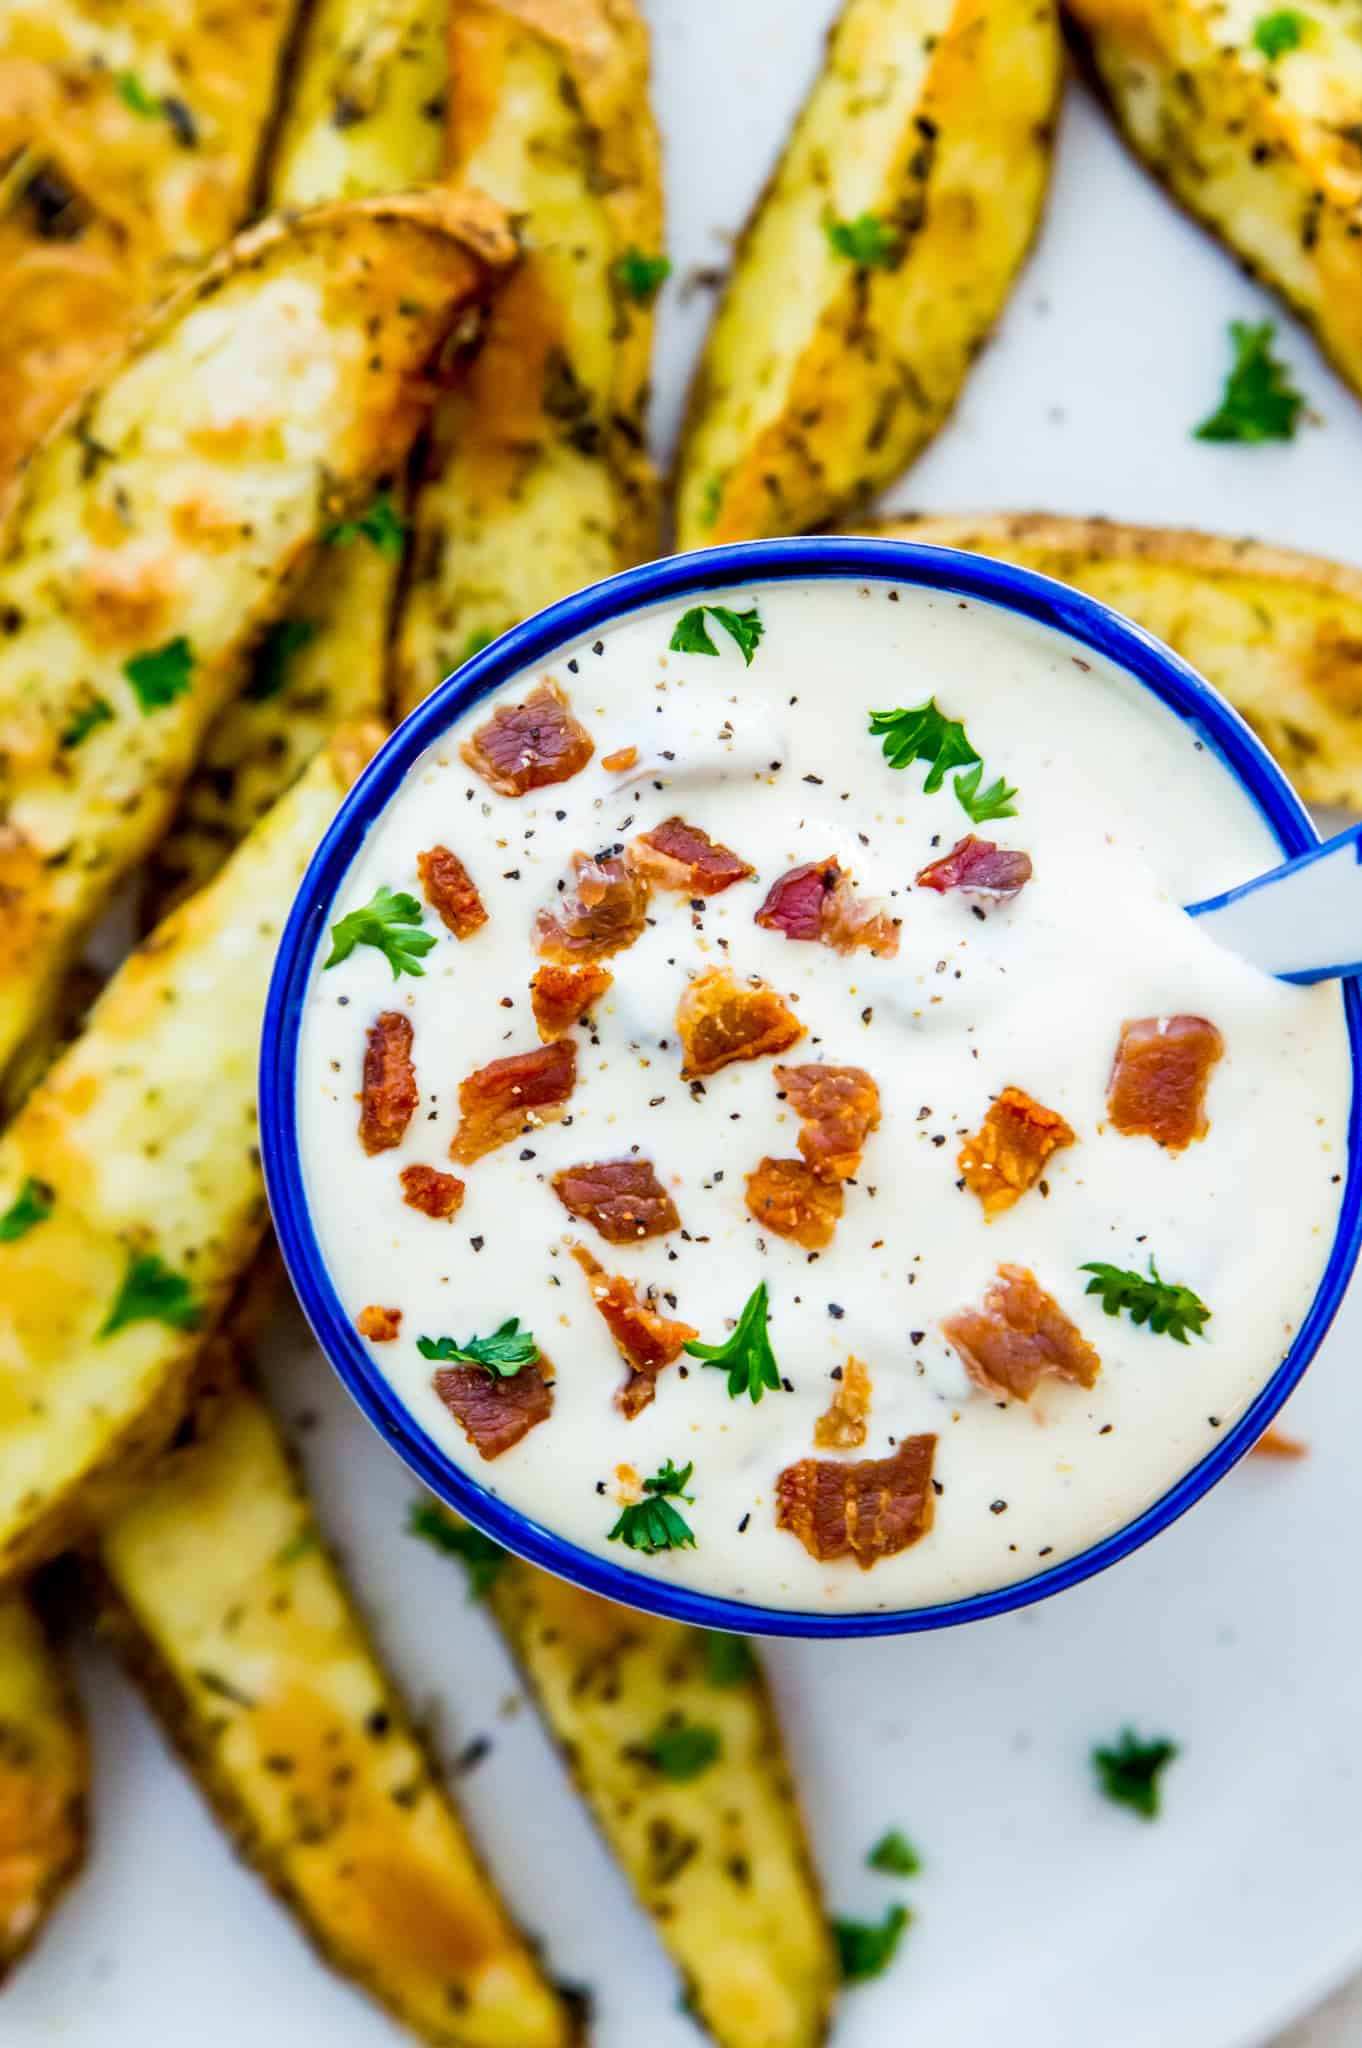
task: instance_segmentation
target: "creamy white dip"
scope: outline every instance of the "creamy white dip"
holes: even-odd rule
[[[667,651],[683,603],[636,614],[478,703],[414,768],[356,856],[331,916],[365,905],[380,886],[421,896],[416,857],[436,844],[460,855],[489,913],[485,927],[461,943],[426,909],[437,942],[415,979],[365,944],[328,972],[318,951],[300,1042],[299,1128],[311,1215],[336,1292],[352,1320],[370,1303],[401,1309],[400,1334],[372,1354],[418,1422],[482,1486],[575,1544],[649,1576],[733,1599],[814,1611],[910,1607],[978,1593],[1051,1567],[1128,1523],[1206,1454],[1279,1364],[1318,1286],[1339,1212],[1351,1077],[1339,989],[1276,983],[1219,949],[1178,907],[1241,881],[1281,856],[1258,812],[1213,752],[1139,684],[1068,639],[991,606],[909,588],[823,581],[715,593],[715,603],[759,611],[765,632],[751,664],[716,625],[717,657]],[[694,913],[687,895],[655,889],[643,936],[607,962],[615,982],[577,1038],[577,1081],[567,1116],[464,1167],[450,1164],[459,1082],[478,1066],[539,1044],[529,999],[535,912],[553,905],[574,853],[620,843],[678,813],[757,870]],[[726,1066],[697,1093],[683,1080],[675,1011],[690,976],[723,963],[782,992],[809,1032],[784,1058],[863,1066],[878,1083],[882,1110],[830,1246],[814,1258],[749,1215],[743,1181],[763,1155],[794,1156],[799,1129],[764,1058]],[[936,1433],[934,1525],[918,1543],[862,1572],[853,1558],[819,1563],[775,1517],[777,1475],[802,1457],[885,1458],[906,1435]],[[783,1389],[731,1400],[726,1375],[685,1357],[660,1373],[655,1402],[627,1420],[612,1400],[627,1371],[568,1246],[575,1241],[716,1344],[764,1279]],[[1026,1405],[973,1387],[942,1331],[942,1318],[978,1304],[1002,1262],[1028,1267],[1102,1357],[1093,1389],[1046,1377]],[[552,1414],[496,1462],[483,1461],[437,1396],[417,1337],[487,1335],[516,1315],[557,1367]],[[1226,1047],[1209,1080],[1207,1137],[1178,1153],[1109,1126],[1107,1084],[1124,1020],[1183,1013],[1211,1019]],[[573,779],[514,798],[496,794],[460,759],[460,741],[551,676],[593,738],[595,756]],[[756,927],[753,915],[782,871],[831,855],[902,921],[897,958],[845,955]],[[1008,1084],[1063,1115],[1078,1141],[1048,1161],[1043,1182],[992,1221],[960,1178],[958,1150]],[[889,767],[868,715],[933,698],[1017,792],[1015,816],[972,827],[951,786],[924,794],[925,766]],[[556,1170],[638,1149],[673,1195],[685,1231],[616,1247],[567,1214],[549,1184]],[[399,1147],[367,1157],[356,1134],[366,1030],[390,1009],[410,1017],[421,1102]],[[1103,1312],[1080,1269],[1091,1260],[1144,1271],[1150,1255],[1212,1310],[1203,1336],[1182,1345]],[[916,872],[970,831],[1031,855],[1034,879],[1007,905],[912,886]],[[667,1460],[693,1467],[684,1514],[696,1545],[648,1556],[606,1539],[625,1501]],[[867,1365],[874,1388],[863,1449],[814,1452],[814,1427],[851,1355]],[[414,1161],[461,1175],[467,1195],[452,1221],[435,1221],[404,1204],[398,1171]],[[631,746],[639,765],[622,775],[603,759]]]

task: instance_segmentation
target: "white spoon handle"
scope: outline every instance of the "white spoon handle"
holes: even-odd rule
[[[1278,978],[1302,984],[1362,973],[1362,826],[1358,824],[1322,845],[1222,895],[1186,907],[1189,915],[1200,918],[1219,943]]]

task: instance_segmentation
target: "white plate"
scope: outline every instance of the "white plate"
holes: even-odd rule
[[[885,2048],[912,2037],[950,2048],[1250,2048],[1362,1961],[1358,1452],[1362,1449],[1362,1294],[1356,1289],[1289,1416],[1312,1450],[1303,1465],[1250,1464],[1150,1549],[1062,1599],[991,1624],[893,1643],[776,1649],[772,1657],[829,1895],[839,1911],[870,1915],[909,1892],[920,1914],[894,1972],[845,2000],[837,2048]],[[1041,507],[1232,529],[1357,558],[1362,411],[1285,319],[1279,342],[1323,423],[1282,448],[1213,448],[1188,437],[1220,392],[1229,318],[1281,317],[1128,163],[1084,97],[1070,87],[1046,234],[953,422],[894,500],[927,509]],[[116,1673],[93,1651],[84,1662],[96,1739],[96,1845],[90,1869],[0,2003],[0,2042],[20,2048],[313,2048],[382,2048],[396,2037],[388,2022],[311,1960],[289,1920],[232,1858]],[[598,2048],[695,2048],[666,1964],[550,1756],[490,1624],[464,1601],[460,1569],[400,1533],[411,1486],[296,1333],[282,1333],[270,1379],[286,1420],[319,1413],[300,1439],[324,1509],[393,1660],[448,1758],[486,1731],[494,1748],[460,1787],[501,1881],[558,1974],[595,1988]],[[721,262],[814,67],[833,0],[651,0],[677,274]],[[1162,1821],[1145,1827],[1093,1793],[1087,1751],[1127,1721],[1180,1741]],[[658,386],[658,433],[669,442],[710,297],[667,293]],[[922,1845],[927,1869],[907,1888],[865,1872],[864,1851],[893,1822]],[[1271,1255],[1271,1161],[1263,1161],[1262,1241]]]

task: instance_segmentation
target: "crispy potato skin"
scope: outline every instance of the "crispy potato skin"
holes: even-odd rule
[[[139,1497],[105,1527],[97,1550],[105,1623],[204,1792],[248,1860],[281,1897],[330,1965],[359,1983],[431,2048],[570,2048],[574,2025],[506,1914],[373,1649],[265,1406],[249,1391],[226,1391],[201,1434],[172,1453]]]
[[[37,1936],[56,1901],[79,1868],[85,1854],[88,1754],[83,1718],[63,1664],[25,1597],[15,1594],[0,1599],[0,1981]]]
[[[1362,808],[1362,571],[1323,559],[1265,544],[1189,531],[1025,513],[895,519],[861,523],[856,531],[961,548],[1018,563],[1067,583],[1107,603],[1168,643],[1226,695],[1268,746],[1308,802]]]
[[[488,1596],[568,1768],[683,1977],[697,2017],[722,2048],[812,2048],[824,2039],[835,1995],[837,1968],[779,1732],[760,1673],[719,1686],[708,1676],[704,1633],[612,1604],[509,1558]],[[669,1716],[714,1728],[722,1741],[720,1756],[689,1782],[671,1783],[648,1762],[647,1747]]]
[[[683,548],[807,530],[868,499],[910,462],[939,428],[994,321],[1036,229],[1048,179],[1054,116],[1062,71],[1058,17],[1051,0],[847,0],[823,68],[747,229],[692,387],[676,485],[678,545]],[[832,248],[827,229],[869,213],[898,244],[885,267],[861,267]]]
[[[1305,26],[1300,46],[1270,61],[1253,45],[1253,28],[1265,10],[1248,0],[1071,0],[1067,11],[1085,46],[1093,71],[1130,146],[1187,210],[1223,239],[1249,270],[1274,288],[1311,327],[1342,376],[1362,393],[1362,57],[1354,19],[1325,0],[1303,0],[1293,11]]]
[[[489,193],[520,221],[525,258],[493,310],[481,348],[463,381],[438,410],[427,469],[415,508],[411,579],[395,648],[394,697],[405,714],[479,644],[561,596],[657,551],[656,485],[642,446],[653,320],[651,306],[630,298],[615,270],[626,251],[661,252],[662,218],[659,148],[650,108],[648,37],[633,0],[463,0],[450,14],[449,176]]]

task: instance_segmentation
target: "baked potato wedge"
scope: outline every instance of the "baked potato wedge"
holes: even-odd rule
[[[473,650],[542,606],[657,551],[655,481],[644,450],[645,411],[662,230],[659,146],[650,108],[648,37],[634,0],[463,0],[450,10],[449,176],[489,193],[515,217],[525,256],[493,309],[480,353],[437,411],[427,469],[415,502],[411,574],[396,642],[393,688],[398,712],[405,714]]]
[[[256,1051],[266,989],[279,933],[307,859],[350,782],[381,736],[380,728],[352,728],[337,737],[204,892],[173,914],[113,977],[79,1037],[43,1078],[0,1139],[0,1577],[17,1577],[74,1540],[162,1446],[179,1419],[196,1356],[257,1249],[267,1218],[255,1133]]]
[[[352,201],[260,227],[233,243],[194,285],[163,308],[128,355],[28,463],[0,553],[0,849],[0,1071],[43,1013],[82,939],[120,881],[160,837],[204,731],[239,679],[243,658],[288,605],[316,537],[364,504],[422,421],[431,395],[430,366],[510,248],[502,218],[488,202],[435,193],[392,200]]]
[[[1069,0],[1068,13],[1086,48],[1094,74],[1130,146],[1184,207],[1222,239],[1245,268],[1276,290],[1311,327],[1341,375],[1362,394],[1362,44],[1355,15],[1324,0],[1303,0],[1280,12],[1236,0]],[[1278,45],[1270,28],[1261,45],[1254,34],[1260,22],[1284,24],[1285,42]]]
[[[692,386],[675,487],[680,548],[809,530],[869,499],[910,463],[941,425],[1001,308],[1035,231],[1047,185],[1062,58],[1057,10],[1048,0],[846,0],[821,71],[745,233]]]
[[[317,0],[304,22],[285,107],[271,153],[266,186],[270,205],[310,205],[339,198],[396,191],[435,181],[444,169],[448,22],[454,0]]]
[[[25,1596],[0,1597],[0,1980],[35,1938],[53,1905],[80,1865],[85,1851],[88,1759],[83,1719],[65,1669]]]
[[[966,549],[1038,570],[1105,602],[1166,642],[1220,689],[1258,733],[1308,802],[1362,810],[1362,570],[1274,546],[1191,531],[1025,513],[890,519],[860,524],[857,531]]]
[[[481,1868],[460,1821],[367,1637],[267,1410],[254,1393],[227,1392],[204,1432],[177,1446],[148,1485],[103,1531],[97,1553],[105,1623],[181,1754],[248,1862],[270,1883],[330,1964],[359,1983],[420,2038],[438,2048],[567,2048],[575,2029]]]

